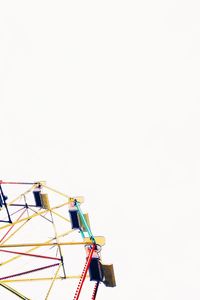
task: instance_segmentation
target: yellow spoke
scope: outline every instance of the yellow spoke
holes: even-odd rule
[[[46,300],[47,300],[50,293],[52,289],[54,283],[57,277],[59,271],[62,264],[60,264],[58,268],[52,281],[46,296],[45,299]]]
[[[13,261],[21,257],[21,255],[17,255],[13,257],[8,260],[5,261],[0,264],[1,266]],[[67,235],[68,235],[74,231],[73,229],[70,230],[65,232],[59,235],[58,237],[63,237]],[[36,246],[26,251],[25,253],[29,253],[39,248],[41,246]],[[48,240],[44,243],[49,243],[55,239],[56,238],[52,238]]]

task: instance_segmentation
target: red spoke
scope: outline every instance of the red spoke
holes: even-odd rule
[[[0,252],[4,252],[14,254],[16,254],[28,256],[39,258],[50,259],[54,260],[58,260],[61,261],[61,259],[56,257],[45,256],[36,254],[32,254],[21,252],[14,251],[4,250],[0,250]]]
[[[31,182],[33,183],[29,182],[9,182],[1,181],[0,179],[0,184],[20,184],[24,185],[22,184],[27,185],[25,184],[32,185],[36,183]]]
[[[10,279],[8,278],[10,278],[19,276],[27,274],[38,271],[53,267],[60,265],[58,264],[60,263],[55,263],[57,264],[54,264],[38,268],[23,272],[15,274],[9,275],[10,276],[1,277],[0,280]]]

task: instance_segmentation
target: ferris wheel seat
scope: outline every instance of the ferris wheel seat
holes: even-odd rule
[[[109,265],[101,264],[103,275],[104,279],[103,280],[103,284],[104,282],[105,286],[110,287],[114,287],[116,286],[116,282],[115,278],[114,269],[112,264]]]
[[[87,232],[87,229],[82,219],[82,218],[79,217],[80,226],[83,231],[83,232]],[[84,219],[88,227],[90,228],[90,224],[89,217],[88,213],[85,213],[84,215],[83,213]]]
[[[90,281],[96,281],[98,282],[103,280],[103,275],[101,267],[101,264],[99,258],[94,257],[96,258],[92,258],[90,264],[89,271]]]
[[[3,268],[6,273],[0,280],[4,280],[10,282],[27,282],[48,280],[52,281],[45,298],[46,300],[50,293],[54,283],[56,284],[56,279],[75,278],[80,278],[75,294],[74,300],[78,300],[84,281],[89,277],[90,281],[96,281],[92,296],[92,300],[96,299],[97,292],[100,282],[104,283],[108,287],[112,287],[116,286],[113,265],[106,265],[102,264],[101,255],[102,246],[105,246],[105,237],[101,236],[94,236],[90,228],[90,223],[88,214],[83,213],[80,207],[84,201],[84,197],[70,197],[66,194],[60,192],[53,188],[46,186],[46,183],[42,181],[32,182],[4,182],[0,180],[0,212],[2,209],[0,222],[9,223],[1,226],[2,233],[1,242],[1,248],[12,248],[9,250],[0,250],[3,254],[3,261],[1,261],[1,266],[21,257],[26,256],[27,261],[34,266],[35,262],[34,256],[38,261],[38,265],[33,268],[27,268],[27,265],[22,262],[22,271],[14,274],[8,275],[7,270]],[[85,264],[81,276],[66,276],[64,261],[65,255],[62,254],[61,247],[67,245],[84,245],[86,252]],[[16,185],[31,185],[31,187],[13,199],[6,197],[2,188],[2,184]],[[66,227],[71,227],[74,229],[79,229],[75,232],[80,234],[82,241],[74,241],[64,242],[59,241],[59,237],[64,237],[70,233],[75,234],[73,230],[69,230],[63,233],[58,218],[66,221]],[[41,240],[37,242],[37,232],[43,229],[40,222],[32,222],[33,217],[39,219],[41,217],[48,222],[48,226],[44,227],[45,231],[45,235],[53,230],[54,236],[45,241]],[[28,220],[32,225],[32,232],[36,233],[30,235],[24,234],[18,235],[18,243],[8,243],[6,242],[25,226]],[[14,288],[12,288],[2,283],[1,286],[11,293],[22,299],[30,299],[23,295]],[[57,202],[57,199],[51,199],[51,193],[49,193],[50,197],[50,202],[47,192],[49,190],[65,198],[65,202]],[[36,253],[29,253],[36,249],[45,246],[49,254],[43,256],[43,251]],[[37,274],[44,270],[57,267],[53,278],[51,273],[46,273]],[[66,211],[61,212],[61,208],[68,206],[71,223],[70,225],[68,218],[65,217]],[[14,278],[31,273],[36,271],[35,277],[19,278]],[[46,259],[57,260],[49,264],[43,264],[42,259]],[[31,248],[23,251],[13,249],[20,247]],[[56,212],[57,208],[60,212]],[[9,258],[10,254],[13,257]],[[54,213],[56,216],[54,220]]]
[[[72,229],[78,229],[80,228],[80,224],[78,215],[78,211],[76,210],[69,210],[69,212],[71,223]]]
[[[48,197],[48,194],[44,194],[42,193],[40,194],[41,198],[42,207],[45,209],[49,210],[50,209],[50,205]]]
[[[35,201],[36,206],[38,207],[42,207],[42,205],[41,192],[38,188],[37,190],[34,190],[33,193]]]

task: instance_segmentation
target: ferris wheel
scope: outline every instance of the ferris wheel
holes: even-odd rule
[[[53,188],[46,185],[45,181],[31,182],[9,182],[0,180],[0,289],[0,296],[3,291],[7,293],[9,299],[14,298],[28,300],[51,299],[52,292],[57,288],[58,282],[66,286],[69,278],[77,282],[72,297],[67,293],[60,295],[60,299],[73,300],[78,300],[82,294],[84,282],[88,281],[92,286],[90,299],[96,299],[98,290],[101,283],[108,287],[112,287],[116,286],[113,264],[104,264],[102,261],[101,252],[102,248],[105,244],[105,238],[102,236],[94,236],[90,226],[89,215],[82,212],[83,197],[71,197]],[[81,247],[81,255],[80,262],[77,263],[77,246]],[[76,262],[76,269],[79,273],[75,274],[73,268]],[[37,291],[41,289],[41,292],[38,297]],[[70,255],[66,250],[71,249]]]

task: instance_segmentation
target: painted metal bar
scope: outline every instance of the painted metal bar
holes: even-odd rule
[[[29,206],[29,210],[30,210],[36,214],[40,215],[39,216],[43,218],[51,223],[53,222],[47,218],[46,215],[48,213],[46,210],[44,213],[46,212],[45,216],[41,215],[43,214],[38,214],[39,213],[33,209],[30,207]]]
[[[13,224],[4,235],[0,240],[0,244],[12,229],[15,225],[16,224]],[[24,209],[24,210],[17,219],[17,221],[20,220],[20,219],[22,216],[26,211],[26,209]]]
[[[29,278],[17,279],[13,279],[1,280],[1,283],[14,283],[21,282],[42,281],[49,281],[53,280],[53,277],[36,277],[38,278],[34,277],[36,278]],[[65,279],[65,277],[61,277],[61,276],[56,277],[56,280],[76,279],[80,279],[81,275],[68,275],[68,277],[67,275]],[[89,278],[88,274],[86,277],[87,278]]]
[[[30,298],[26,297],[17,291],[16,289],[12,288],[4,283],[0,283],[0,286],[4,287],[6,289],[17,296],[21,299],[26,300],[32,300]]]
[[[86,261],[86,263],[84,267],[83,271],[81,275],[81,277],[79,281],[79,283],[76,290],[73,300],[78,300],[79,298],[80,293],[84,282],[90,265],[93,253],[95,249],[95,244],[93,244],[92,248]]]
[[[26,204],[11,204],[8,206],[21,207],[25,208],[26,206]],[[38,206],[34,205],[28,205],[27,204],[28,208],[32,207],[36,207],[35,208]]]
[[[99,281],[95,283],[94,291],[93,292],[91,300],[95,300],[96,298],[97,293],[99,286],[100,282]]]
[[[0,180],[0,184],[8,184],[13,185],[11,184],[18,185],[32,185],[36,183],[34,182],[8,182]]]
[[[46,296],[45,299],[46,300],[47,300],[49,296],[52,289],[54,283],[57,277],[59,271],[62,264],[60,264],[58,268],[52,281]]]
[[[11,217],[8,209],[8,205],[6,201],[7,199],[6,195],[5,197],[1,184],[0,186],[0,192],[2,196],[4,206],[6,210],[8,218],[9,223],[12,223]]]
[[[31,247],[35,246],[39,247],[44,246],[50,247],[48,246],[59,246],[57,245],[61,246],[76,245],[90,245],[94,243],[87,241],[89,242],[85,241],[87,242],[62,242],[56,243],[58,242],[52,243],[35,243],[19,244],[8,244],[0,245],[0,248],[4,248],[21,247]]]
[[[85,238],[85,236],[83,231],[80,227],[80,233],[83,239]]]
[[[25,208],[24,204],[23,207],[19,209],[11,214],[9,215],[12,216],[16,214]],[[0,222],[7,222],[9,221],[0,220]],[[12,226],[13,222],[12,224],[9,226]]]
[[[82,212],[82,211],[78,202],[76,201],[75,200],[75,204],[77,208],[81,219],[87,231],[89,236],[92,241],[92,242],[96,244],[95,238],[94,237],[87,223],[83,213]]]
[[[13,235],[15,235],[15,233],[19,231],[29,220],[27,220],[22,224],[13,232],[11,232],[13,233],[9,235],[8,238],[3,241],[2,244],[4,244],[11,238],[12,238]]]
[[[28,274],[39,271],[49,268],[54,267],[59,265],[59,263],[55,263],[57,264],[54,264],[38,268],[22,272],[10,275],[3,277],[0,278],[0,280],[2,280],[15,277],[23,275]]]
[[[27,190],[23,193],[18,196],[6,205],[8,205],[8,206],[12,204],[18,200],[23,196],[27,194],[33,190],[38,186],[38,184],[34,184],[31,188]]]
[[[42,183],[41,185],[47,189],[52,191],[61,196],[62,196],[66,198],[70,198],[68,195],[57,190],[48,186],[47,185]]]
[[[64,217],[60,214],[54,211],[51,210],[49,211],[53,211],[51,212],[64,220],[68,222],[70,222],[70,220]]]
[[[14,225],[22,222],[28,219],[31,219],[39,215],[46,213],[46,210],[44,210],[39,212],[38,212],[32,215],[22,219],[18,221],[12,223],[12,226],[14,223]],[[69,204],[69,202],[66,202],[62,204],[54,207],[50,209],[52,210],[57,209]],[[1,231],[3,229],[11,226],[11,224],[6,224],[8,225],[5,225],[1,227],[0,228]]]
[[[0,219],[1,224],[2,222],[5,223],[9,223],[10,225],[10,222],[9,221],[1,220]]]
[[[13,257],[12,258],[7,260],[3,262],[1,262],[1,266],[9,263],[15,260],[20,258],[21,256],[22,255],[18,255]],[[65,232],[59,235],[59,237],[63,237],[73,232],[74,230],[72,229],[70,230]],[[25,253],[29,253],[39,248],[40,248],[40,246],[36,246],[26,251]],[[56,238],[52,238],[46,241],[45,242],[45,243],[49,243],[55,239]],[[27,219],[26,223],[28,221]]]
[[[51,210],[50,213],[51,217],[54,230],[55,236],[56,241],[58,246],[58,249],[60,256],[62,264],[63,272],[65,278],[66,275],[64,263],[62,251],[61,246],[59,244],[59,238],[58,236],[56,227],[54,221],[53,216]]]
[[[25,208],[24,204],[23,207],[12,213],[11,216],[15,215],[17,213]]]
[[[22,252],[18,252],[14,251],[4,250],[0,249],[0,252],[10,253],[13,254],[17,254],[21,255],[34,257],[39,258],[47,259],[56,260],[60,261],[62,259],[55,257],[46,256],[35,254],[31,254]]]

